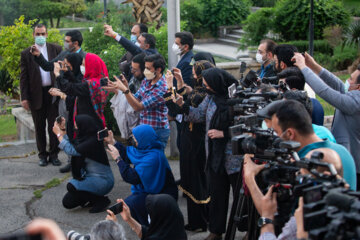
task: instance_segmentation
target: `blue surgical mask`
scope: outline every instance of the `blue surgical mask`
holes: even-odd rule
[[[36,36],[35,39],[35,43],[40,46],[43,46],[46,42],[46,37],[42,36]]]
[[[137,41],[137,36],[132,34],[130,38],[131,42],[133,42],[135,44]]]
[[[265,130],[269,129],[268,128],[266,123],[263,119],[261,128]]]
[[[350,86],[349,82],[348,81],[347,79],[344,85],[345,85],[345,92],[348,92],[348,90]]]

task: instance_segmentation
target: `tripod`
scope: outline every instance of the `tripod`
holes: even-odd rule
[[[241,231],[248,231],[248,239],[258,239],[259,232],[256,224],[257,220],[257,212],[255,208],[249,203],[252,202],[251,197],[247,197],[244,193],[244,189],[242,188],[243,182],[242,180],[243,164],[241,164],[240,171],[237,179],[234,198],[226,231],[225,240],[234,240],[236,233],[236,227]],[[250,232],[249,226],[253,226],[255,231]],[[248,224],[252,222],[254,224]]]

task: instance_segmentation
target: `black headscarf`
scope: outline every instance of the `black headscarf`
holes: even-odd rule
[[[208,143],[209,149],[209,154],[207,164],[207,166],[212,168],[216,172],[224,171],[225,151],[226,145],[230,138],[228,131],[228,128],[232,125],[233,121],[230,112],[230,108],[227,103],[228,95],[228,87],[233,84],[238,85],[238,81],[230,74],[223,69],[215,68],[210,68],[202,72],[202,75],[209,87],[216,91],[212,97],[217,107],[215,112],[210,122],[209,129],[214,129],[219,130],[224,132],[224,138],[209,139]]]
[[[109,163],[105,149],[102,141],[98,141],[97,136],[97,132],[100,130],[99,125],[95,119],[91,116],[82,114],[75,117],[75,120],[78,130],[74,145],[77,152],[81,154],[82,157],[88,158],[105,165],[109,165]]]
[[[142,239],[151,240],[183,240],[188,239],[184,227],[184,219],[182,214],[174,198],[167,194],[157,194],[155,195],[148,195],[146,198],[146,208],[151,220],[150,225]]]
[[[195,54],[193,58],[195,60],[193,61],[198,61],[205,60],[211,63],[215,66],[216,66],[215,60],[214,59],[211,53],[207,52],[200,52],[196,54]]]
[[[65,58],[66,58],[69,63],[71,64],[72,68],[72,72],[77,80],[78,78],[78,76],[81,75],[81,77],[80,82],[82,79],[82,75],[80,69],[80,67],[82,64],[83,59],[81,55],[77,53],[70,53],[68,54],[67,54]]]

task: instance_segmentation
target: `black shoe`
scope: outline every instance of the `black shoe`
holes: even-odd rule
[[[89,211],[89,213],[99,213],[105,211],[108,206],[109,206],[111,202],[108,197],[102,197],[102,198],[95,202],[94,203],[92,207]]]
[[[193,227],[188,224],[187,224],[184,226],[185,230],[195,232],[206,232],[207,230],[207,228],[205,227]]]
[[[46,158],[40,158],[38,165],[43,167],[48,165],[48,162]]]
[[[71,164],[69,163],[67,164],[63,167],[62,166],[59,170],[61,174],[62,173],[70,172],[71,168]]]
[[[51,159],[48,161],[52,163],[52,165],[56,166],[60,166],[61,164],[61,163],[58,158],[55,158]]]

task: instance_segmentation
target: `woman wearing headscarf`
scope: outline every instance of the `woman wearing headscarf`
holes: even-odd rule
[[[176,202],[170,195],[166,194],[158,194],[154,195],[148,195],[146,198],[146,209],[149,214],[150,220],[150,226],[141,225],[133,218],[126,203],[122,199],[118,199],[117,202],[123,203],[123,210],[120,214],[124,221],[127,222],[132,229],[138,236],[140,239],[147,240],[186,240],[187,236],[184,227],[184,221],[183,216]],[[116,221],[116,216],[108,209],[108,215],[106,219]]]
[[[178,193],[174,178],[166,157],[162,148],[162,144],[154,130],[150,125],[139,125],[132,130],[132,146],[126,147],[113,139],[112,132],[109,132],[109,137],[104,140],[107,141],[109,149],[108,151],[117,163],[123,180],[131,184],[131,192],[133,193],[124,200],[130,208],[132,216],[143,225],[148,225],[147,212],[145,206],[145,199],[148,194],[152,194],[165,193],[171,195],[176,201],[178,197]],[[134,168],[130,167],[130,163],[134,165]]]
[[[87,53],[80,67],[81,72],[84,76],[84,77],[81,83],[76,83],[71,81],[65,76],[61,77],[59,73],[58,75],[57,82],[60,89],[63,92],[68,96],[76,96],[73,112],[74,117],[79,114],[86,114],[93,117],[96,121],[99,127],[103,128],[106,126],[104,114],[104,109],[106,105],[106,99],[108,94],[105,90],[101,88],[100,83],[100,79],[103,78],[108,77],[108,72],[105,64],[101,58],[95,54],[91,53]],[[54,73],[60,68],[58,62],[53,65],[55,66]]]
[[[83,76],[80,70],[80,67],[82,64],[83,59],[81,55],[77,53],[70,53],[66,55],[63,64],[64,65],[61,71],[58,67],[54,69],[55,74],[58,75],[57,80],[57,86],[61,82],[61,78],[66,78],[69,82],[74,83],[81,83]],[[67,135],[70,136],[70,141],[72,141],[74,136],[74,121],[68,121],[69,119],[73,119],[73,113],[75,100],[76,96],[68,96],[63,92],[59,89],[55,88],[51,88],[49,93],[54,96],[58,96],[61,98],[59,102],[59,116],[65,117]],[[69,157],[68,164],[59,169],[61,173],[67,172],[71,170],[71,158]]]
[[[197,108],[184,106],[185,116],[185,121],[196,122],[205,122],[206,126],[205,146],[207,159],[206,162],[206,167],[209,177],[209,187],[211,200],[209,204],[209,225],[210,235],[205,239],[221,239],[221,235],[225,232],[227,214],[229,198],[230,185],[235,188],[237,178],[237,174],[240,170],[240,160],[236,157],[232,156],[231,145],[231,141],[228,129],[232,124],[233,120],[230,116],[229,111],[229,107],[227,103],[228,95],[228,87],[234,84],[239,84],[235,78],[224,70],[216,68],[211,68],[202,71],[203,83],[206,87],[207,95],[200,105]]]
[[[215,66],[216,66],[215,60],[214,59],[211,53],[207,52],[200,52],[196,54],[195,54],[193,58],[194,62],[201,61],[201,60],[205,60],[211,63]]]
[[[63,204],[65,208],[70,209],[80,206],[84,206],[89,202],[88,206],[93,206],[88,212],[93,213],[104,211],[106,207],[110,204],[110,200],[105,195],[110,192],[114,184],[114,178],[112,173],[104,146],[102,141],[98,141],[97,137],[97,133],[100,129],[95,119],[88,115],[77,115],[75,118],[75,126],[77,129],[77,136],[73,143],[67,140],[68,139],[60,129],[58,124],[55,122],[53,130],[58,137],[60,143],[59,148],[69,155],[76,156],[84,159],[81,169],[82,174],[80,179],[71,179],[67,185],[68,192],[65,195],[63,199]]]
[[[210,202],[210,198],[208,190],[208,185],[205,172],[206,155],[205,150],[205,122],[196,123],[187,121],[183,121],[183,125],[181,129],[180,136],[179,152],[180,154],[180,174],[181,178],[179,188],[184,194],[186,196],[187,202],[188,223],[185,227],[186,230],[193,231],[206,231],[208,219],[208,203]],[[193,67],[194,89],[188,94],[183,90],[184,88],[178,90],[178,94],[182,95],[186,107],[182,108],[173,101],[174,97],[172,91],[171,92],[172,75],[168,74],[165,76],[169,78],[168,84],[171,86],[168,86],[169,91],[164,95],[170,116],[176,116],[184,113],[182,109],[186,109],[190,106],[197,108],[206,96],[206,92],[202,82],[202,72],[207,69],[216,67],[209,62],[204,60],[194,62]]]

